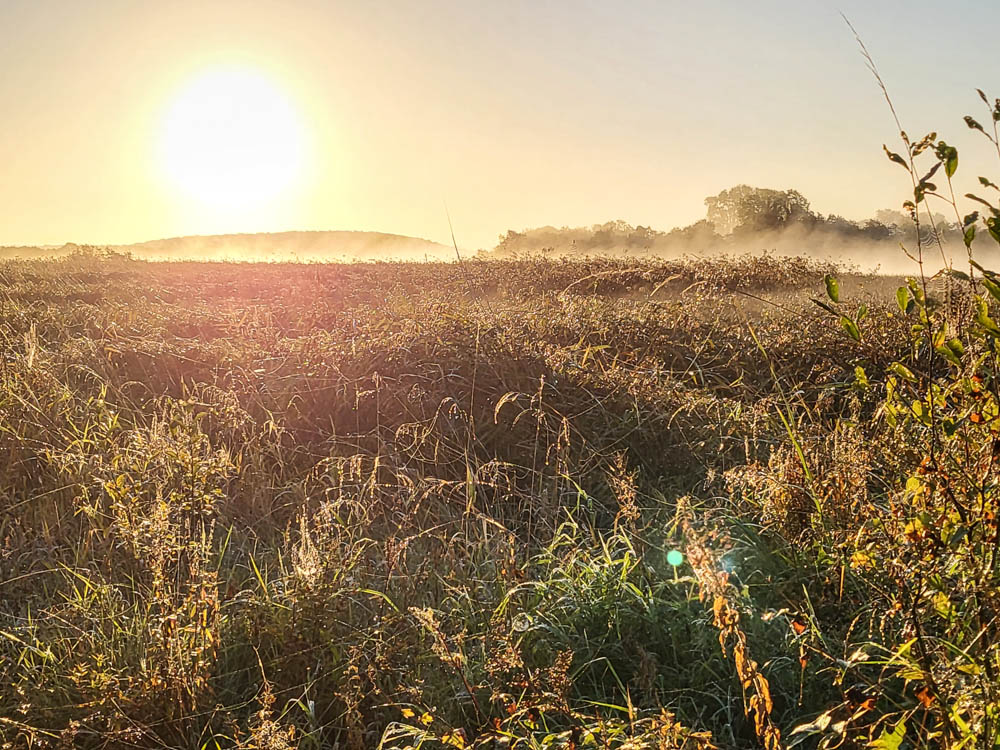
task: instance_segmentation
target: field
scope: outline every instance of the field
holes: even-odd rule
[[[0,265],[0,305],[0,734],[8,747],[360,748],[367,747],[781,747],[791,743],[894,747],[927,733],[996,732],[996,556],[980,571],[993,537],[992,461],[978,480],[978,526],[933,505],[957,480],[914,486],[958,455],[971,472],[982,447],[992,456],[990,404],[971,414],[957,394],[935,391],[927,398],[939,421],[903,418],[891,399],[911,382],[952,377],[911,338],[916,315],[933,305],[920,284],[863,276],[808,260],[752,256],[704,261],[514,259],[458,263],[286,264],[148,263],[110,255]],[[949,434],[967,437],[951,454],[935,430],[947,408],[958,410]]]

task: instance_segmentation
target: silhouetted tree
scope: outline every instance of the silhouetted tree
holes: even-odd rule
[[[798,221],[813,221],[817,218],[810,209],[809,201],[795,189],[782,191],[739,185],[706,199],[707,220],[714,224],[719,234],[730,234],[734,232],[756,232],[778,229]]]

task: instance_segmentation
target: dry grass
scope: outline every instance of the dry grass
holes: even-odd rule
[[[798,661],[796,634],[783,618],[761,620],[767,610],[811,606],[830,615],[828,638],[845,637],[851,588],[837,568],[806,560],[816,537],[815,486],[830,503],[821,523],[849,533],[859,486],[845,479],[844,467],[872,469],[862,436],[835,427],[841,417],[865,423],[875,406],[853,387],[853,362],[863,360],[871,378],[891,361],[902,321],[872,311],[870,343],[859,349],[809,301],[830,269],[813,262],[757,257],[707,262],[524,259],[447,264],[302,265],[148,264],[113,257],[7,263],[1,268],[3,361],[0,372],[0,733],[10,747],[342,747],[463,745],[741,747],[805,719],[837,699],[837,688]],[[691,534],[730,575],[711,603],[700,598],[707,573],[667,564],[667,551],[687,548]],[[711,622],[726,629],[757,692],[750,712]],[[807,493],[780,414],[791,417],[813,465],[815,484]]]

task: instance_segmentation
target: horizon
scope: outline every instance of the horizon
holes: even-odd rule
[[[0,747],[258,750],[635,750],[964,750],[1000,747],[1000,63],[995,47],[1000,1],[840,0],[723,1],[197,0],[0,0],[0,165]]]
[[[898,208],[908,188],[880,148],[898,137],[887,108],[837,8],[779,0],[755,10],[716,2],[699,5],[641,3],[616,11],[597,3],[522,3],[474,9],[440,0],[414,8],[400,2],[382,6],[221,2],[203,10],[189,0],[151,11],[113,0],[95,8],[71,0],[13,1],[0,8],[5,75],[0,94],[11,106],[0,147],[6,179],[0,182],[0,246],[127,245],[175,237],[308,231],[372,231],[450,243],[449,211],[461,249],[491,248],[508,229],[587,226],[615,219],[663,229],[688,225],[704,217],[704,198],[736,184],[802,191],[817,212],[861,220],[884,208]],[[985,35],[957,33],[968,14],[1000,22],[1000,8],[966,2],[942,19],[929,1],[868,8],[856,0],[840,7],[868,45],[910,134],[934,130],[974,158],[983,148],[960,120],[978,107],[974,86],[987,87],[1000,70]],[[933,55],[909,40],[932,34],[937,42]]]

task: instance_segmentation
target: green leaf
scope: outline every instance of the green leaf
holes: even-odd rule
[[[921,400],[914,400],[911,405],[911,409],[921,423],[929,426],[931,422],[930,411],[925,403]]]
[[[945,164],[945,173],[950,178],[956,173],[958,165],[958,157],[957,150],[951,147],[947,154]]]
[[[951,363],[958,367],[961,367],[961,361],[958,355],[948,346],[941,345],[935,347],[935,351],[940,355]]]
[[[900,155],[889,150],[885,144],[883,144],[883,148],[886,154],[891,161],[900,165],[909,171],[909,166],[905,160]]]
[[[983,127],[980,123],[973,118],[969,116],[965,116],[964,119],[965,122],[970,129],[974,129],[979,131],[985,134]]]
[[[828,296],[834,303],[839,303],[839,284],[837,280],[834,276],[827,274],[824,279]]]
[[[901,378],[910,382],[916,382],[916,378],[912,371],[900,362],[894,362],[888,366],[888,370]]]
[[[377,590],[365,588],[361,588],[356,590],[361,593],[383,600],[397,612],[399,612],[399,609],[395,603],[390,599],[388,595],[383,592]]]
[[[841,316],[839,321],[841,326],[848,334],[853,339],[860,342],[861,338],[860,330],[854,320],[847,316]]]
[[[994,217],[985,218],[986,226],[991,237],[1000,245],[1000,218]]]
[[[868,746],[874,750],[898,750],[901,745],[906,733],[906,725],[905,721],[900,721],[890,733],[888,728],[884,728],[880,736],[870,742]]]
[[[919,182],[928,182],[934,175],[938,170],[943,162],[943,160],[934,164],[933,166],[927,173]]]
[[[914,199],[916,203],[920,203],[924,200],[926,193],[935,193],[937,190],[937,186],[933,183],[925,181],[921,181],[914,189]]]
[[[981,280],[982,285],[986,288],[990,295],[1000,303],[1000,285],[988,277],[983,277]]]
[[[908,287],[902,286],[896,290],[896,298],[897,304],[900,310],[904,314],[908,312],[908,308],[910,301]]]
[[[970,193],[966,193],[965,197],[969,199],[977,202],[985,206],[990,209],[991,212],[995,217],[1000,211],[986,200],[974,194]]]
[[[855,378],[855,383],[857,387],[863,390],[869,387],[869,380],[863,367],[859,366],[855,366],[854,370]]]
[[[982,298],[977,295],[975,299],[977,310],[977,322],[991,335],[995,337],[1000,337],[1000,329],[989,315],[987,304]]]
[[[811,297],[811,301],[815,304],[819,306],[831,314],[839,316],[841,314],[833,308],[828,304],[818,299],[812,298]]]
[[[952,177],[957,169],[958,165],[958,154],[957,149],[943,141],[939,141],[935,149],[935,153],[938,159],[938,165],[944,165],[946,174],[948,178]],[[932,169],[930,173],[923,179],[925,181],[936,171]]]
[[[932,340],[932,344],[935,348],[944,346],[946,339],[946,334],[945,329],[943,324],[933,335]]]
[[[995,271],[986,268],[976,261],[970,258],[969,261],[972,266],[981,272],[986,276],[991,279],[995,279],[999,276]]]

